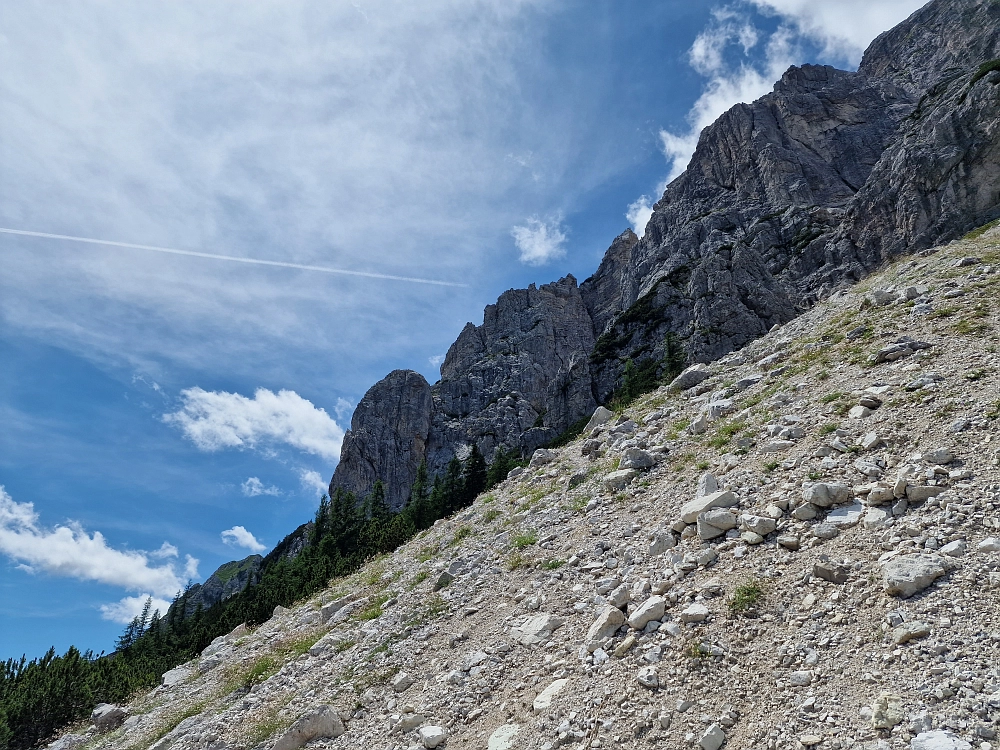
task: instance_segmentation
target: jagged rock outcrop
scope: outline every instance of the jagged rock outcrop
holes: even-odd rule
[[[430,428],[432,403],[430,386],[421,374],[409,370],[395,370],[369,390],[359,403],[352,417],[351,429],[345,434],[339,463],[330,486],[331,495],[338,487],[353,492],[359,499],[369,493],[377,480],[381,479],[385,486],[387,503],[393,508],[400,508],[407,499],[418,468],[424,457]]]
[[[857,73],[812,64],[789,68],[771,93],[752,103],[736,105],[703,132],[688,169],[666,188],[641,239],[629,230],[614,240],[596,273],[578,287],[572,277],[534,289],[509,291],[486,310],[483,326],[468,325],[448,352],[438,385],[399,390],[392,375],[373,389],[380,397],[429,417],[398,423],[402,432],[392,433],[367,394],[352,422],[352,437],[346,442],[333,484],[365,493],[379,477],[387,484],[395,508],[404,503],[417,465],[425,457],[433,474],[474,441],[488,458],[498,445],[528,451],[548,441],[619,388],[627,359],[661,375],[683,362],[708,362],[787,322],[835,290],[860,279],[894,257],[950,240],[1000,215],[1000,33],[1000,5],[986,0],[935,0],[870,45]]]
[[[255,554],[241,560],[228,562],[219,567],[203,584],[195,584],[188,590],[185,600],[184,617],[191,616],[200,607],[205,610],[217,603],[225,600],[241,592],[249,585],[257,582],[264,559],[261,555]]]
[[[570,275],[554,283],[505,292],[494,305],[487,305],[482,326],[468,324],[449,350],[441,369],[441,380],[432,388],[434,405],[433,423],[428,444],[428,465],[432,472],[444,467],[458,446],[476,444],[487,457],[501,444],[528,452],[552,440],[579,418],[590,415],[597,405],[593,394],[590,355],[594,345],[594,328],[575,279]]]
[[[589,416],[597,405],[593,395],[589,355],[594,345],[593,326],[575,279],[570,275],[555,283],[505,292],[494,305],[486,306],[483,325],[468,324],[448,352],[441,369],[442,379],[431,388],[420,373],[396,370],[369,390],[355,411],[331,485],[331,492],[340,487],[364,498],[379,478],[386,485],[388,505],[397,510],[406,502],[420,462],[426,459],[431,476],[444,469],[450,459],[475,444],[489,458],[500,445],[528,452],[552,440],[581,417]]]

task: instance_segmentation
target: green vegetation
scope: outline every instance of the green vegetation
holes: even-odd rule
[[[565,560],[555,558],[551,558],[546,560],[541,563],[540,567],[545,570],[556,570],[562,567],[566,564]]]
[[[749,580],[737,587],[728,603],[729,609],[731,613],[736,614],[745,613],[755,608],[758,603],[764,598],[764,591],[760,584],[755,580]]]
[[[537,532],[533,531],[529,531],[515,536],[512,541],[512,545],[518,550],[522,550],[529,546],[534,545],[538,540]]]
[[[972,230],[965,235],[962,239],[969,240],[973,240],[977,239],[987,232],[1000,224],[1000,219],[997,219]],[[1000,61],[993,61],[996,62],[1000,62]]]

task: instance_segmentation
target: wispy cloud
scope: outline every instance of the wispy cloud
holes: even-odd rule
[[[303,488],[321,495],[327,493],[329,488],[329,483],[318,471],[306,469],[301,469],[299,473],[300,480]]]
[[[293,391],[281,390],[277,394],[267,389],[258,389],[252,399],[239,394],[220,391],[211,392],[195,387],[181,391],[182,406],[178,411],[164,415],[163,420],[178,427],[199,449],[212,452],[227,448],[268,450],[281,444],[334,461],[338,459],[344,431],[327,413]]]
[[[262,495],[277,496],[281,495],[281,490],[275,486],[266,486],[258,477],[250,477],[242,483],[241,488],[244,495],[248,497],[254,497]]]
[[[158,610],[161,616],[166,614],[171,602],[148,594],[141,594],[137,596],[125,597],[116,603],[100,605],[100,610],[104,619],[123,624],[129,623],[136,617],[141,615],[145,607],[147,600],[151,599],[150,616]]]
[[[776,79],[799,58],[799,50],[791,32],[787,27],[780,27],[763,42],[764,48],[759,60],[752,62],[747,56],[759,43],[761,35],[746,18],[730,12],[716,14],[711,25],[699,34],[689,52],[689,61],[692,67],[707,79],[701,94],[687,114],[688,129],[679,133],[665,130],[660,131],[661,146],[670,166],[668,182],[684,171],[697,145],[701,131],[736,103],[753,101],[771,90]],[[744,59],[736,66],[727,62],[726,52],[734,46],[742,50]]]
[[[232,547],[240,547],[248,549],[256,554],[262,552],[268,548],[258,541],[251,532],[242,526],[235,526],[220,533],[223,542]]]
[[[151,564],[151,558],[168,558],[176,556],[176,548],[166,543],[154,553],[135,550],[121,550],[112,548],[100,532],[88,533],[79,523],[73,522],[49,528],[42,527],[32,503],[18,503],[0,485],[0,553],[19,563],[22,569],[117,586],[132,591],[149,591],[158,596],[170,596],[182,589],[187,579],[197,575],[197,560],[187,555],[184,568],[179,571],[175,563]]]
[[[825,56],[842,59],[846,64],[857,64],[869,43],[879,34],[893,27],[925,4],[925,0],[838,0],[834,2],[816,2],[812,0],[748,0],[763,11],[777,15],[794,27],[796,32],[817,42],[823,47]]]
[[[524,225],[514,226],[511,231],[515,245],[519,252],[519,258],[522,263],[533,266],[540,266],[557,259],[565,257],[566,253],[565,245],[567,237],[559,218],[541,219],[533,217],[528,219]]]

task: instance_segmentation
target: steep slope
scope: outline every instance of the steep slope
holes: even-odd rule
[[[666,188],[641,239],[628,230],[613,242],[596,273],[577,288],[572,277],[535,289],[509,291],[487,309],[482,327],[469,324],[449,351],[440,382],[430,387],[416,373],[390,375],[362,399],[331,484],[365,496],[379,478],[386,484],[395,509],[405,503],[416,468],[425,459],[433,474],[474,442],[489,459],[498,446],[528,454],[572,425],[618,389],[628,359],[664,376],[674,361],[707,362],[746,344],[902,254],[952,239],[1000,214],[1000,62],[1000,5],[990,0],[935,0],[871,44],[857,73],[812,65],[789,68],[771,93],[750,104],[738,104],[703,131],[689,168]],[[401,423],[402,432],[385,435],[376,400],[402,403],[401,412],[421,414],[419,420]],[[411,381],[420,393],[409,403]],[[429,416],[425,412],[428,388],[432,399]]]
[[[242,626],[127,706],[118,729],[78,728],[53,747],[127,750],[251,750],[427,748],[514,750],[573,748],[964,749],[993,747],[1000,720],[1000,449],[995,438],[1000,411],[996,332],[1000,326],[1000,228],[894,264],[709,366],[709,378],[684,392],[662,387],[563,449],[539,452],[530,467],[383,558],[249,632]]]

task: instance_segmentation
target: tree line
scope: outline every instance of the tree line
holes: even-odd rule
[[[166,613],[151,611],[150,602],[117,639],[114,652],[97,654],[72,647],[60,656],[51,648],[44,656],[27,661],[25,657],[0,663],[0,750],[26,750],[38,746],[63,727],[88,715],[96,704],[123,702],[135,693],[156,686],[164,672],[197,656],[215,638],[231,631],[242,622],[254,627],[270,618],[276,605],[288,606],[325,588],[331,579],[356,572],[368,559],[395,549],[432,523],[472,504],[477,495],[502,481],[514,466],[525,464],[519,453],[498,449],[489,466],[476,445],[463,460],[453,458],[442,473],[430,478],[426,462],[419,467],[408,503],[396,513],[387,506],[385,487],[379,480],[363,500],[341,489],[322,499],[313,519],[284,540],[263,561],[259,579],[239,593],[206,609],[199,604],[189,615],[188,590],[179,593]],[[308,542],[296,556],[288,555],[291,538],[305,533]]]

